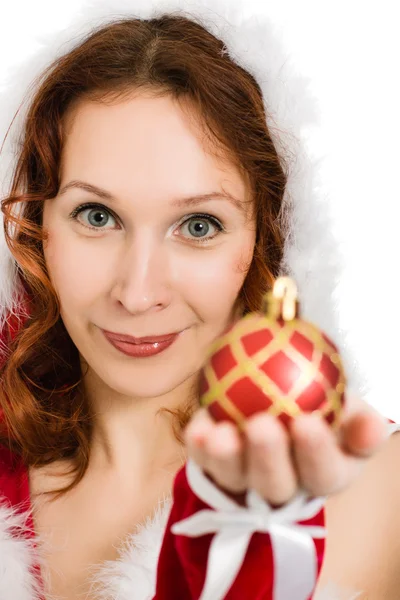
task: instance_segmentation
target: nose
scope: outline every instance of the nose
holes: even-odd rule
[[[169,276],[170,270],[168,263],[168,254],[162,244],[149,237],[139,236],[128,246],[123,248],[123,254],[119,256],[119,263],[116,268],[115,281],[112,291],[112,297],[126,309],[130,314],[139,314],[160,310],[167,307],[171,303],[172,293],[171,284]]]

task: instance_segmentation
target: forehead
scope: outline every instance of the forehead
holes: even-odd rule
[[[61,177],[64,184],[73,179],[81,179],[110,190],[116,195],[136,192],[144,198],[148,195],[189,195],[200,191],[204,193],[222,190],[244,199],[248,196],[249,190],[248,180],[230,160],[213,146],[205,135],[195,110],[190,111],[169,96],[155,96],[137,93],[128,99],[110,104],[85,100],[78,103],[68,112],[64,119],[65,140],[62,154]]]

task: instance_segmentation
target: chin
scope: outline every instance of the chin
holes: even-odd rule
[[[171,369],[165,368],[162,373],[155,373],[151,376],[136,376],[132,377],[127,381],[122,378],[115,379],[115,372],[108,378],[104,377],[102,378],[109,388],[122,395],[134,399],[132,400],[150,399],[164,396],[176,390],[181,386],[187,384],[189,390],[191,385],[196,386],[199,369],[188,370],[186,374],[180,369],[173,373]]]

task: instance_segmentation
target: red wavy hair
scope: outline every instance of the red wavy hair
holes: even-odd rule
[[[0,442],[21,456],[27,466],[40,466],[62,459],[70,459],[72,466],[73,482],[58,493],[68,491],[81,480],[88,466],[92,426],[90,407],[82,391],[79,355],[61,320],[59,299],[51,284],[43,253],[42,215],[44,202],[58,194],[60,179],[60,164],[65,134],[63,117],[75,101],[85,99],[104,102],[119,102],[134,89],[151,88],[155,93],[168,94],[178,100],[188,101],[197,109],[205,132],[241,170],[250,181],[257,225],[256,247],[240,295],[245,313],[259,308],[263,294],[270,289],[281,268],[287,218],[283,200],[288,175],[286,157],[278,156],[267,125],[261,90],[253,76],[232,61],[224,49],[224,44],[200,25],[182,16],[167,15],[150,20],[124,18],[96,29],[68,53],[52,63],[42,75],[24,123],[22,141],[9,195],[1,203],[7,244],[18,266],[18,276],[23,292],[19,304],[20,312],[7,319],[2,335],[5,346],[0,373],[1,385],[0,400],[3,416],[0,432]],[[189,420],[194,407],[189,404],[175,412],[174,431],[181,442],[181,430]]]

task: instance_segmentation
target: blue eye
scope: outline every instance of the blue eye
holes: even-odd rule
[[[195,214],[186,219],[179,227],[178,230],[187,229],[184,237],[197,243],[205,243],[213,239],[220,233],[226,231],[218,219],[208,214]],[[116,222],[116,218],[112,215],[111,211],[101,204],[91,203],[87,203],[77,206],[70,215],[71,219],[76,221],[88,229],[94,230],[109,229],[105,227],[109,222],[110,218]],[[87,210],[88,225],[78,219],[79,215]]]
[[[224,231],[222,224],[215,218],[210,215],[202,214],[197,215],[193,215],[180,226],[181,229],[186,228],[186,229],[193,240],[200,243],[209,241],[217,236],[220,232]],[[210,233],[211,231],[211,235],[207,235]]]
[[[115,220],[110,211],[103,206],[98,204],[92,203],[87,203],[77,207],[71,214],[70,217],[72,219],[78,221],[78,217],[81,213],[85,211],[89,211],[88,216],[89,226],[82,223],[85,226],[90,229],[95,229],[100,230],[106,228],[103,226],[108,224],[110,218]]]

